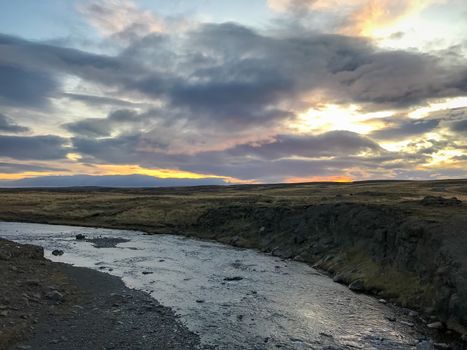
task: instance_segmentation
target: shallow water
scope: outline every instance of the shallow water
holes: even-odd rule
[[[152,236],[130,231],[19,223],[0,223],[0,237],[23,243],[30,243],[43,246],[48,259],[95,269],[118,276],[130,287],[146,291],[162,304],[172,308],[189,329],[199,334],[204,344],[210,344],[223,349],[412,349],[420,336],[414,329],[398,322],[403,317],[392,309],[365,295],[356,294],[305,264],[292,261],[286,261],[251,250],[239,249],[219,244],[169,235],[158,235]],[[108,237],[130,239],[111,248],[95,248],[92,243],[74,240],[77,233],[85,234],[87,238]],[[65,253],[61,256],[50,255],[53,249],[62,249]],[[391,322],[387,318],[397,317],[397,322]],[[234,277],[239,277],[232,281],[224,280]]]

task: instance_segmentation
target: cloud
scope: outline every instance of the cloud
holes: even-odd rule
[[[239,156],[250,157],[252,156],[264,159],[275,160],[282,158],[299,157],[306,157],[310,158],[319,157],[325,157],[346,156],[358,154],[364,152],[378,153],[384,151],[378,144],[371,140],[356,133],[345,131],[331,131],[317,135],[280,135],[272,142],[259,145],[241,145],[226,151],[226,153]]]
[[[452,133],[460,135],[467,134],[467,108],[456,108],[445,111],[439,112],[437,114],[442,120],[441,125],[451,131]]]
[[[362,153],[378,155],[386,152],[374,142],[355,133],[343,131],[334,131],[318,135],[305,135],[301,136],[287,135],[278,136],[273,142],[258,144],[244,144],[220,151],[201,152],[194,154],[175,154],[166,152],[163,145],[147,145],[143,135],[124,135],[113,138],[94,139],[78,137],[73,139],[74,151],[79,153],[91,162],[114,163],[126,164],[137,158],[143,166],[170,168],[177,167],[189,171],[210,173],[243,179],[262,178],[267,177],[270,168],[276,178],[297,174],[304,175],[309,175],[311,171],[317,172],[320,165],[324,167],[318,172],[323,173],[328,172],[328,166],[337,161],[351,165],[355,164],[355,160],[346,161],[341,157],[357,156]],[[288,163],[295,163],[296,167],[290,167]],[[320,159],[329,157],[337,159],[326,160]]]
[[[467,136],[467,119],[462,120],[454,121],[450,124],[450,130],[460,134],[466,134]]]
[[[116,39],[121,39],[125,41],[144,36],[152,32],[163,32],[165,27],[163,19],[159,18],[153,13],[147,10],[140,10],[132,1],[124,0],[101,0],[97,1],[88,1],[77,8],[85,17],[99,32],[105,36],[110,36]]]
[[[438,127],[440,120],[436,119],[424,119],[418,120],[405,117],[392,117],[377,120],[385,124],[381,128],[370,133],[368,136],[375,139],[382,140],[399,140],[409,138],[415,136],[422,135],[433,130]]]
[[[372,36],[375,30],[389,27],[406,18],[419,13],[431,5],[445,1],[441,0],[268,0],[267,3],[272,10],[279,12],[285,12],[301,18],[307,17],[328,16],[334,17],[333,23],[335,24],[336,31],[341,34],[359,36]]]
[[[43,107],[48,104],[48,100],[53,94],[57,92],[58,86],[57,82],[51,77],[43,71],[31,69],[10,63],[2,64],[0,57],[0,105],[4,105],[26,107]],[[0,45],[0,55],[2,50]],[[0,44],[1,46],[1,37]]]
[[[60,171],[64,171],[67,169],[58,168],[54,167],[34,165],[30,164],[8,163],[4,162],[0,162],[0,173],[7,174],[11,174],[27,172],[39,172]]]
[[[17,133],[29,131],[29,128],[18,125],[10,118],[1,113],[0,114],[0,131],[6,132]]]
[[[54,77],[63,75],[76,76],[103,89],[116,89],[129,95],[139,94],[159,105],[164,114],[187,120],[192,126],[200,128],[216,125],[239,130],[266,123],[273,125],[295,118],[296,110],[306,108],[308,96],[320,93],[327,102],[361,103],[375,109],[403,108],[424,103],[427,99],[460,96],[467,92],[467,72],[465,67],[450,64],[435,56],[405,51],[386,51],[373,47],[369,41],[343,36],[322,34],[306,31],[299,31],[276,37],[263,34],[237,24],[226,23],[222,24],[205,24],[180,36],[168,34],[152,34],[137,40],[116,56],[97,55],[77,50],[30,42],[10,37],[0,37],[0,61],[15,62],[27,69],[42,69]],[[33,97],[40,100],[45,93],[37,88]]]
[[[91,137],[95,137],[110,136],[111,132],[106,118],[88,118],[87,119],[81,120],[76,122],[64,124],[64,128],[73,133],[79,135]]]
[[[63,93],[62,95],[63,97],[71,100],[78,101],[82,102],[88,105],[98,106],[107,106],[105,105],[116,107],[114,106],[121,107],[127,107],[138,106],[138,104],[127,100],[105,96],[92,95],[72,93]]]
[[[101,137],[110,136],[114,130],[118,130],[125,126],[125,124],[131,124],[141,122],[141,118],[136,111],[127,109],[121,109],[110,112],[106,118],[88,118],[73,122],[64,124],[63,127],[70,132],[81,137]]]
[[[61,137],[52,135],[36,136],[14,136],[0,135],[0,157],[7,157],[20,160],[46,160],[61,159],[65,157],[68,152],[66,146],[67,140]]]
[[[300,122],[299,116],[311,108],[319,111],[323,104],[356,105],[362,111],[381,111],[394,110],[401,115],[434,99],[464,96],[467,92],[467,69],[459,61],[434,54],[377,48],[370,40],[337,34],[325,34],[300,27],[293,30],[261,31],[233,23],[212,24],[203,23],[182,33],[148,31],[129,37],[123,49],[110,56],[0,35],[0,67],[17,69],[0,78],[7,79],[0,89],[1,102],[17,109],[44,105],[52,97],[54,106],[65,105],[65,98],[83,102],[75,111],[64,111],[64,119],[58,119],[58,112],[49,119],[55,131],[58,124],[74,136],[70,140],[53,135],[25,137],[0,136],[0,156],[21,159],[62,159],[69,151],[79,154],[85,164],[137,164],[145,167],[176,169],[247,179],[274,181],[292,177],[333,176],[389,177],[401,175],[404,168],[424,167],[431,159],[430,146],[438,153],[443,149],[461,147],[462,117],[433,116],[417,121],[402,117],[385,118],[384,127],[365,136],[343,130],[310,134],[293,129],[294,122]],[[398,152],[388,152],[375,141],[393,141],[422,135],[437,130],[442,141],[446,134],[458,139],[449,144],[411,145]],[[18,89],[8,90],[5,86],[21,86],[31,82],[30,91]],[[124,22],[121,28],[108,28],[112,32],[127,31]],[[13,128],[15,123],[7,121],[0,125]]]

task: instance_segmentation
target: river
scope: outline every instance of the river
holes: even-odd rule
[[[400,321],[413,322],[410,318],[368,296],[354,293],[344,286],[333,282],[329,277],[303,263],[284,260],[252,250],[236,248],[220,244],[170,235],[146,235],[139,232],[119,230],[21,223],[8,223],[0,222],[0,237],[22,243],[36,244],[44,247],[46,257],[52,260],[94,269],[120,277],[127,286],[148,292],[162,304],[173,309],[190,330],[199,334],[203,343],[214,345],[220,349],[412,349],[421,335],[412,327]],[[82,233],[88,238],[124,238],[129,240],[112,247],[97,248],[93,242],[75,240],[75,235]],[[56,248],[64,251],[63,256],[54,256],[50,253]]]

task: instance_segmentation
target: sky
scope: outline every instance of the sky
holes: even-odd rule
[[[425,180],[467,177],[467,0],[69,0],[0,0],[0,186],[46,186],[91,185],[146,186],[261,183],[385,179]]]

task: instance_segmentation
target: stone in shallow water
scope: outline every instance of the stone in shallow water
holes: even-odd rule
[[[243,280],[243,277],[237,276],[233,276],[235,277],[226,277],[225,276],[224,281],[238,281]]]

